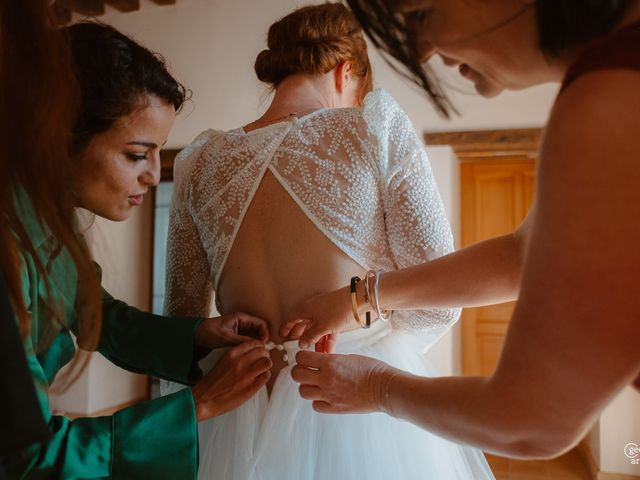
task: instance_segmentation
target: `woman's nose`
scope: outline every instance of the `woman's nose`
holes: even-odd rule
[[[159,183],[161,174],[161,163],[159,154],[154,154],[151,158],[147,164],[147,168],[145,169],[140,177],[140,182],[151,187],[155,186]]]

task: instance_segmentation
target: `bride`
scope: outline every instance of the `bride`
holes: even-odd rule
[[[272,25],[268,34],[268,48],[259,54],[254,67],[260,80],[275,87],[274,100],[262,117],[247,125],[227,132],[207,130],[176,158],[174,196],[171,209],[167,266],[166,314],[174,315],[208,315],[214,291],[218,312],[244,311],[270,321],[273,368],[270,382],[242,407],[200,425],[200,479],[330,480],[343,479],[493,479],[490,469],[480,451],[450,442],[409,424],[381,414],[336,416],[315,414],[309,401],[302,400],[290,375],[298,343],[279,336],[279,326],[296,304],[313,295],[338,288],[354,275],[370,281],[367,271],[392,270],[421,263],[452,251],[451,233],[424,149],[406,114],[384,90],[372,90],[371,70],[362,33],[353,15],[339,3],[300,8]],[[433,375],[422,354],[457,320],[458,310],[395,312],[389,320],[373,319],[370,329],[362,329],[355,320],[339,338],[335,351],[376,357],[399,368],[423,375]],[[164,385],[166,393],[178,387]]]

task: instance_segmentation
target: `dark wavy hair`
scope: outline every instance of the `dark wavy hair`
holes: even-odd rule
[[[455,110],[443,90],[437,78],[429,67],[420,63],[406,26],[404,17],[394,12],[390,0],[345,0],[350,7],[374,45],[384,53],[387,60],[394,69],[417,84],[424,90],[439,113],[446,117],[450,117],[450,112]],[[537,20],[541,50],[550,57],[556,57],[577,46],[584,44],[597,37],[608,33],[626,11],[632,0],[537,0]],[[399,66],[389,60],[397,61]]]
[[[187,91],[168,71],[163,57],[142,46],[112,27],[94,21],[77,23],[64,29],[69,37],[75,72],[80,88],[80,107],[73,129],[73,138],[72,151],[76,152],[85,147],[92,137],[111,128],[117,120],[144,105],[147,95],[154,95],[174,106],[176,112],[181,109],[188,95]]]

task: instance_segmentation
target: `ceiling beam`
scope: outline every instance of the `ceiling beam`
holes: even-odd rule
[[[107,4],[116,9],[122,12],[131,12],[136,11],[140,9],[140,0],[105,0]]]
[[[433,132],[424,134],[424,140],[427,146],[446,145],[451,147],[459,158],[487,156],[495,157],[513,155],[523,155],[536,156],[541,136],[541,129],[537,128],[531,129],[517,129],[473,131]]]
[[[89,16],[99,16],[105,14],[105,8],[103,0],[72,0],[71,4],[74,11],[75,11],[82,15]]]

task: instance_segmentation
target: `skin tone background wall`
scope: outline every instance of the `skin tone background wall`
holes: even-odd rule
[[[296,8],[312,2],[288,0],[178,0],[177,5],[161,7],[146,0],[142,0],[139,12],[122,13],[107,7],[107,14],[99,19],[114,26],[165,56],[174,75],[193,91],[193,98],[178,117],[167,144],[167,148],[182,148],[205,128],[228,129],[243,125],[255,119],[267,108],[270,98],[269,90],[257,80],[253,71],[254,58],[266,43],[266,33],[271,23]],[[474,95],[471,87],[453,71],[445,70],[441,76],[452,88],[451,97],[463,116],[447,121],[439,118],[422,94],[392,71],[373,49],[370,53],[374,71],[374,84],[388,90],[408,113],[418,132],[538,127],[544,125],[557,91],[557,85],[546,85],[519,92],[507,92],[495,99],[487,100]],[[118,224],[97,219],[93,228],[94,250],[104,270],[104,284],[115,296],[141,308],[149,308],[150,250],[151,206],[148,200],[126,222]],[[91,413],[137,398],[145,394],[145,382],[140,377],[123,372],[96,355],[84,378],[68,393],[54,401],[60,410]],[[640,397],[629,389],[608,407],[599,423],[599,433],[590,440],[602,471],[640,475],[640,465],[632,465],[622,450],[628,442],[640,443]],[[427,148],[432,166],[456,241],[459,237],[459,186],[458,165],[449,148]],[[427,354],[443,375],[459,373],[459,328],[454,328]]]

